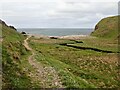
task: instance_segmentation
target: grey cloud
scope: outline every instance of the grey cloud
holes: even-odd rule
[[[80,0],[54,0],[54,2],[47,2],[49,1],[43,2],[33,2],[35,3],[29,2],[19,2],[6,3],[8,2],[3,3],[2,9],[0,9],[1,12],[2,10],[2,15],[4,16],[0,17],[5,20],[10,24],[14,24],[17,27],[94,27],[95,24],[101,19],[108,16],[115,15],[117,14],[117,2],[113,3],[107,2],[108,3],[102,2],[84,2],[84,0],[82,0],[83,2],[78,1]]]

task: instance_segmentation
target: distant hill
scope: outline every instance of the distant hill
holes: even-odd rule
[[[104,38],[111,39],[115,39],[119,37],[120,37],[120,35],[118,31],[119,28],[117,27],[120,26],[120,22],[118,26],[118,21],[120,18],[120,16],[111,16],[113,17],[108,17],[103,19],[99,22],[97,24],[95,27],[95,30],[90,34],[93,36]]]

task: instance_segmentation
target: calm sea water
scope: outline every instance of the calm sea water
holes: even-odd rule
[[[82,28],[84,29],[80,28],[38,28],[40,29],[36,28],[38,29],[34,28],[28,28],[30,29],[26,28],[22,28],[20,29],[16,29],[20,32],[24,32],[23,31],[27,33],[28,34],[38,34],[50,36],[59,36],[72,35],[89,35],[93,30],[94,29],[90,29]]]

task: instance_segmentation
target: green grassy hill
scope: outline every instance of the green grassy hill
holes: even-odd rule
[[[15,28],[11,26],[9,26],[4,22],[1,20],[0,21],[0,27],[3,27],[0,30],[1,34],[2,34],[1,38],[2,42],[0,42],[1,46],[0,48],[2,48],[2,73],[3,71],[2,76],[2,88],[20,88],[27,87],[25,88],[30,87],[28,88],[32,87],[30,78],[28,77],[26,72],[22,69],[24,69],[23,66],[24,62],[23,62],[24,60],[27,56],[28,52],[22,44],[24,39],[25,39],[25,36],[24,36],[17,32]]]
[[[120,18],[120,16],[114,16],[112,17],[108,17],[103,19],[99,22],[98,23],[95,27],[95,31],[90,34],[93,36],[100,37],[110,39],[116,39],[118,36],[118,28],[119,30],[118,25],[118,21]]]

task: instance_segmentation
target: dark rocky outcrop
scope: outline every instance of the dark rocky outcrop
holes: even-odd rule
[[[21,34],[26,34],[26,32],[21,32]]]
[[[58,37],[50,37],[50,39],[58,39]]]
[[[98,25],[96,25],[95,28],[96,31],[98,29]]]
[[[13,26],[8,26],[11,28],[15,30],[18,30]]]
[[[0,19],[0,24],[7,26],[8,26],[5,22]]]
[[[8,27],[17,31],[17,29],[13,26],[10,25],[9,27],[5,22],[0,19],[0,24],[4,25],[4,26]]]

